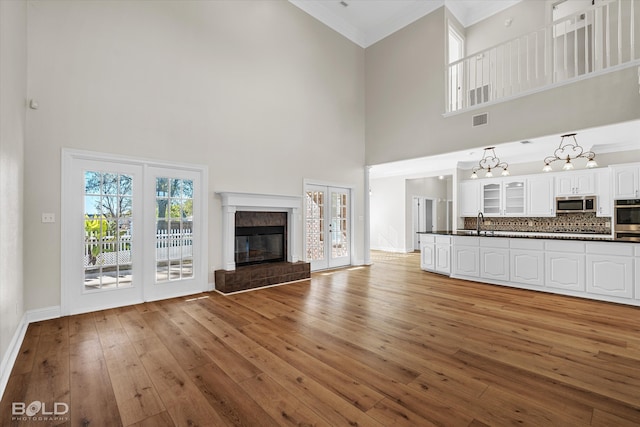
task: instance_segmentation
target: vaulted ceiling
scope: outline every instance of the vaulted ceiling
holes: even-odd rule
[[[289,0],[290,2],[333,29],[359,45],[365,48],[373,44],[442,6],[446,4],[448,8],[465,27],[469,26],[517,3],[522,0]]]

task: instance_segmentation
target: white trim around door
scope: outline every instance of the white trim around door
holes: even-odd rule
[[[206,166],[175,163],[68,149],[62,149],[61,231],[61,315],[70,315],[208,291],[208,217],[208,171]],[[157,183],[167,183],[166,188]]]

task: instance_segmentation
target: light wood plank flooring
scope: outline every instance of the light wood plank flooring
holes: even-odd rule
[[[30,325],[0,407],[1,425],[142,426],[308,426],[473,426],[496,425],[569,426],[636,426],[640,424],[640,308],[454,280],[419,270],[419,255],[375,253],[373,266],[314,273],[309,281],[233,295],[203,294],[201,299],[182,298],[51,320]],[[66,402],[69,406],[68,420],[25,422],[11,421],[11,402]]]

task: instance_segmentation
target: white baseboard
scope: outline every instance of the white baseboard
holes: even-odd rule
[[[26,312],[22,317],[18,325],[0,364],[0,399],[3,395],[6,387],[8,383],[11,372],[17,358],[19,350],[24,339],[28,325],[26,318]]]
[[[371,250],[396,253],[409,253],[415,251],[412,249],[401,248],[395,247],[372,247]]]
[[[40,321],[52,319],[61,317],[61,306],[50,306],[52,307],[41,308],[43,309],[30,310],[25,313],[26,318],[28,323],[32,323]]]
[[[0,364],[0,399],[1,399],[8,383],[10,375],[16,360],[27,330],[29,324],[34,322],[56,318],[60,317],[60,305],[46,308],[28,311],[24,313],[19,323],[11,340],[8,348],[4,355]]]

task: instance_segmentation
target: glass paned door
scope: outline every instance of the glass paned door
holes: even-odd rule
[[[84,291],[128,287],[132,286],[132,251],[134,247],[133,231],[133,177],[129,174],[91,170],[84,172],[84,216],[83,220],[84,234],[83,262],[84,272]]]
[[[345,188],[311,185],[306,185],[305,190],[305,230],[306,260],[311,263],[312,271],[348,265],[351,263],[350,254],[350,190]]]
[[[343,263],[345,259],[349,261],[350,246],[349,219],[349,190],[345,189],[330,188],[331,204],[331,217],[329,227],[329,231],[331,238],[331,253],[330,266],[346,265],[350,262]]]
[[[325,215],[325,189],[310,189],[306,191],[305,206],[306,215],[305,220],[306,246],[306,260],[312,263],[312,269],[319,269],[328,267],[326,258],[324,217]]]
[[[148,202],[153,208],[153,219],[147,226],[146,235],[149,241],[153,241],[154,250],[147,254],[149,276],[153,278],[153,283],[147,293],[152,300],[188,294],[201,290],[201,283],[205,279],[198,269],[201,264],[200,251],[202,219],[199,214],[202,201],[197,195],[202,184],[199,174],[192,171],[168,168],[149,167],[148,194],[152,195]]]
[[[163,282],[188,278],[193,278],[193,180],[165,177],[156,177],[156,207],[155,211],[156,235],[156,282]]]
[[[61,265],[62,270],[61,311],[63,315],[75,314],[197,293],[208,290],[206,234],[208,225],[202,221],[206,216],[206,205],[202,204],[206,190],[206,168],[200,166],[162,167],[140,160],[63,149],[63,175],[61,220],[62,242]]]
[[[142,211],[143,171],[141,166],[123,163],[103,161],[65,156],[63,172],[63,206],[61,214],[63,247],[61,256],[63,277],[61,306],[63,314],[74,314],[143,302],[142,247],[143,243],[142,224]]]

